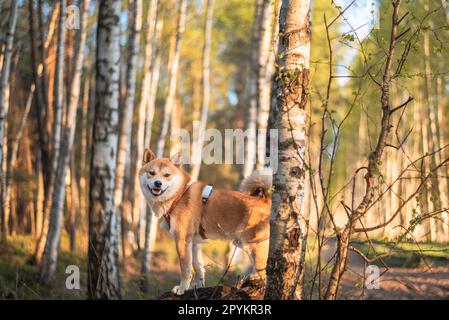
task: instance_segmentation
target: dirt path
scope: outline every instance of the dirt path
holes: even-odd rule
[[[440,264],[431,267],[424,265],[421,267],[413,268],[393,267],[391,268],[379,267],[380,275],[379,289],[364,290],[364,270],[365,263],[355,252],[350,252],[348,262],[348,267],[342,282],[342,287],[340,293],[340,299],[377,299],[382,300],[399,299],[403,300],[424,299],[449,299],[449,265]],[[330,259],[334,253],[336,248],[336,244],[332,242],[325,248],[325,258]]]
[[[402,268],[393,268],[388,270],[385,274],[381,276],[380,287],[378,290],[367,290],[367,294],[366,299],[449,299],[449,267],[435,267],[430,270],[423,268],[410,269]]]

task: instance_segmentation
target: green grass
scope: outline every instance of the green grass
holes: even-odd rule
[[[391,255],[381,259],[390,267],[397,267],[414,268],[428,264],[435,266],[449,265],[449,244],[445,243],[418,243],[404,242],[398,243],[376,240],[372,240],[370,245],[366,242],[360,242],[354,241],[352,245],[361,251],[370,259],[376,256],[388,253]]]
[[[38,266],[33,263],[31,259],[35,244],[35,239],[31,236],[17,235],[13,237],[5,244],[0,244],[0,299],[8,298],[21,299],[86,299],[87,289],[87,256],[85,248],[86,244],[80,238],[79,245],[79,250],[74,253],[69,252],[68,236],[63,232],[58,258],[57,269],[55,279],[49,284],[44,284],[40,279]],[[141,291],[140,287],[142,279],[140,272],[140,257],[129,257],[126,264],[121,269],[122,294],[124,299],[143,299],[154,298],[170,289],[179,282],[179,267],[174,242],[163,233],[161,233],[156,246],[156,251],[154,255],[152,271],[149,278],[150,286],[149,292],[145,293]],[[223,278],[224,259],[228,243],[214,241],[203,246],[205,262],[207,266],[206,286],[214,286],[221,283],[232,284],[236,283],[242,271],[230,272]],[[66,277],[65,270],[68,265],[77,265],[80,269],[81,290],[67,290],[65,284]]]
[[[87,290],[86,284],[87,278],[87,257],[84,242],[79,240],[79,249],[75,254],[69,251],[67,235],[63,234],[59,256],[56,276],[53,282],[49,284],[42,283],[39,276],[39,268],[31,260],[31,256],[34,249],[35,241],[33,237],[20,235],[16,236],[5,244],[0,244],[0,298],[35,299],[85,299]],[[140,259],[136,257],[128,258],[126,266],[122,267],[121,274],[123,297],[127,299],[143,299],[154,298],[172,288],[179,281],[177,256],[173,240],[169,239],[165,234],[161,233],[157,243],[152,272],[149,279],[150,283],[150,290],[146,293],[141,291]],[[449,245],[433,243],[414,243],[404,242],[398,244],[386,241],[373,240],[371,246],[366,242],[354,240],[351,244],[361,251],[369,258],[386,253],[391,254],[381,260],[389,267],[416,268],[428,264],[434,266],[447,266],[449,262]],[[206,269],[206,286],[215,286],[223,283],[230,285],[235,284],[243,274],[243,270],[234,270],[229,272],[223,277],[225,267],[224,262],[228,244],[220,241],[213,241],[203,246]],[[77,265],[80,269],[81,290],[68,290],[65,286],[66,275],[65,270],[68,265]],[[308,243],[307,260],[307,269],[313,268],[316,262],[317,252],[314,243],[316,239],[310,238]],[[383,265],[379,259],[375,264]]]
[[[55,279],[49,284],[45,284],[40,280],[39,273],[39,268],[32,261],[31,257],[34,247],[34,239],[29,236],[19,236],[14,236],[14,240],[0,245],[0,298],[33,299],[83,299],[86,293],[81,290],[68,290],[65,286],[65,268],[69,265],[77,265],[80,269],[80,279],[81,285],[85,287],[86,271],[87,264],[85,258],[79,255],[74,255],[69,252],[65,251],[60,252],[56,275]]]

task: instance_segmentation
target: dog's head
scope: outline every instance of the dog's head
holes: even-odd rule
[[[146,149],[144,155],[141,168],[139,174],[141,188],[146,200],[152,203],[161,202],[171,199],[182,190],[186,183],[187,176],[181,167],[181,158],[179,153],[176,154],[169,159],[167,158],[157,158],[151,149]]]

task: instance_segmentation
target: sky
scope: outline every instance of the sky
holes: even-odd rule
[[[355,31],[361,42],[367,37],[373,28],[379,28],[378,14],[379,10],[378,8],[379,4],[379,0],[356,0],[344,14],[344,18],[346,18],[348,23],[343,22],[341,25],[341,32],[346,33],[351,32],[350,24]],[[350,65],[357,54],[357,49],[350,49],[346,49],[347,54],[340,63],[346,66]],[[335,0],[335,3],[345,9],[353,0]],[[348,75],[349,71],[343,67],[337,67],[337,75]],[[343,78],[337,78],[339,84],[343,86],[348,82],[349,78]],[[353,46],[357,47],[356,42]],[[329,0],[320,0],[324,2]]]

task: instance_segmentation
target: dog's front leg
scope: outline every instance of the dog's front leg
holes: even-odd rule
[[[195,278],[194,280],[193,287],[197,288],[204,287],[205,285],[205,273],[203,259],[201,248],[201,245],[197,243],[192,244],[193,262],[193,266],[195,274]]]
[[[182,295],[189,287],[191,279],[192,265],[192,240],[190,239],[188,240],[183,237],[176,237],[176,246],[179,260],[180,264],[181,274],[181,280],[180,285],[176,286],[172,289],[172,292],[178,295]]]

